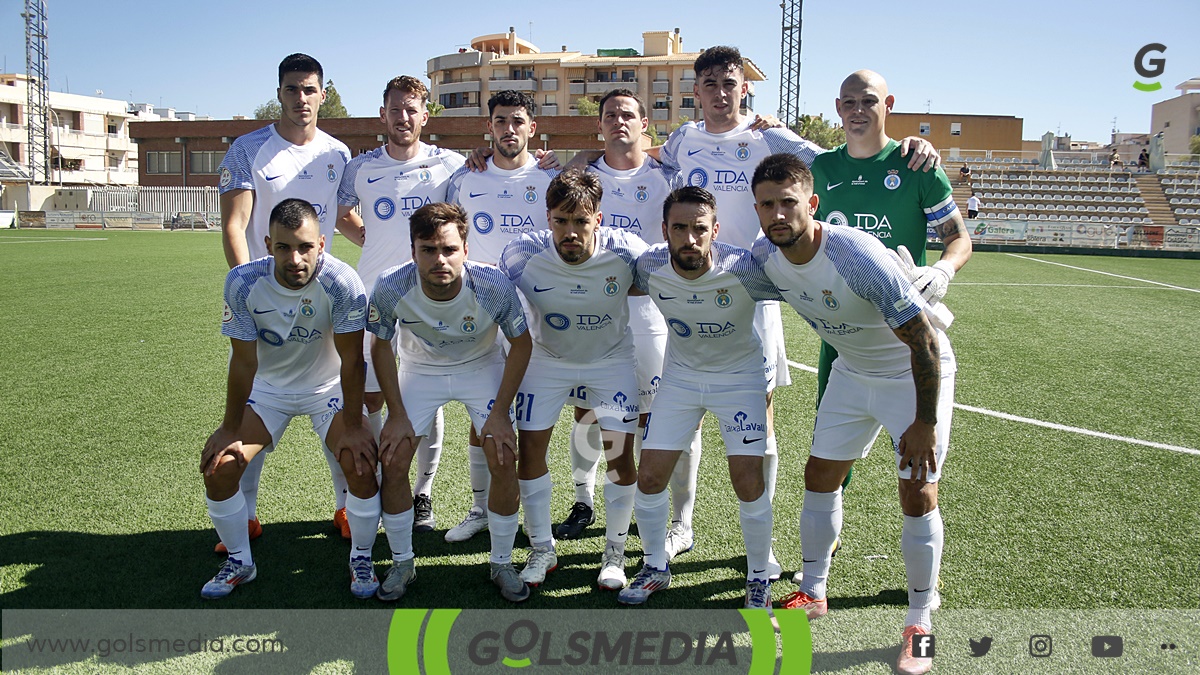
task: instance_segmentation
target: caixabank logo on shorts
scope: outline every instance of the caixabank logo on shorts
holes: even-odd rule
[[[391,623],[388,640],[388,671],[409,674],[503,672],[534,667],[541,671],[586,668],[580,672],[637,673],[664,667],[684,667],[712,673],[809,672],[811,665],[811,636],[804,612],[787,611],[776,614],[777,629],[768,610],[642,610],[539,610],[515,612],[502,610],[396,610]]]

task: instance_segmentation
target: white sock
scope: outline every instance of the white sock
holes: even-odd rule
[[[511,556],[515,537],[519,523],[519,512],[503,516],[487,510],[489,526],[488,526],[491,545],[490,561],[499,564],[511,563]]]
[[[803,569],[803,580],[799,589],[814,599],[824,599],[826,595],[826,585],[831,563],[832,548],[840,532],[842,524],[842,495],[840,487],[837,491],[828,493],[805,491],[801,516],[800,529]]]
[[[627,537],[633,512],[637,484],[620,485],[606,479],[604,491],[606,526],[606,534],[608,542],[621,542],[621,551]]]
[[[536,546],[553,548],[553,537],[551,527],[551,514],[550,510],[552,482],[549,472],[537,478],[528,480],[519,480],[520,499],[525,520],[526,533],[532,543]]]
[[[469,470],[470,482],[473,494],[473,504],[486,514],[488,511],[488,499],[491,477],[487,462],[487,458],[481,446],[470,445],[468,449],[469,459]]]
[[[773,433],[766,438],[766,449],[763,464],[765,491],[769,501],[773,502],[776,488],[779,459],[776,437]]]
[[[600,427],[598,423],[584,424],[574,421],[569,438],[570,455],[576,502],[581,502],[594,509],[594,492],[599,461],[604,454]]]
[[[693,436],[689,452],[684,452],[677,462],[670,480],[670,490],[672,505],[672,522],[682,522],[688,530],[692,529],[698,471],[700,463],[702,440],[701,432],[698,428]]]
[[[346,507],[346,499],[349,493],[348,484],[343,471],[340,465],[335,457],[328,447],[322,442],[323,453],[330,470],[335,498],[335,509],[339,510]]]
[[[382,513],[382,520],[391,551],[393,561],[399,563],[413,558],[414,554],[412,546],[412,531],[414,520],[414,509],[410,508],[398,514]]]
[[[378,491],[372,498],[360,498],[351,494],[347,496],[346,505],[346,510],[347,519],[351,533],[351,560],[360,557],[372,558],[372,551],[377,535],[381,511],[381,496]]]
[[[377,443],[378,443],[384,421],[384,413],[382,407],[380,410],[367,413],[368,427],[371,431]]]
[[[422,494],[432,497],[432,482],[438,468],[443,443],[444,431],[444,416],[442,408],[438,408],[431,432],[423,438],[416,452],[416,477],[413,487],[413,496]]]
[[[206,497],[208,513],[221,540],[225,545],[230,557],[239,561],[245,565],[253,565],[247,522],[245,498],[239,490],[231,498],[221,501],[215,501]]]
[[[239,483],[239,488],[245,501],[247,520],[253,520],[257,518],[257,498],[261,476],[270,445],[262,449],[246,466]]]
[[[634,437],[633,450],[634,454],[635,466],[640,465],[640,458],[643,444],[647,430],[647,428],[643,426],[639,426]]]
[[[739,501],[740,520],[747,557],[748,580],[767,581],[769,576],[767,565],[771,544],[771,538],[773,521],[771,503],[765,493],[753,502]]]
[[[668,494],[666,490],[648,495],[637,489],[635,495],[635,509],[639,526],[639,533],[643,546],[643,554],[645,563],[657,569],[667,569],[668,559],[666,549],[666,538],[668,522]]]
[[[920,517],[905,516],[901,540],[901,548],[905,563],[908,587],[909,607],[905,625],[920,625],[931,631],[930,605],[937,584],[944,539],[943,522],[940,515],[940,509],[936,509]]]

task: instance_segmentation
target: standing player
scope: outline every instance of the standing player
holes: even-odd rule
[[[766,494],[763,468],[767,434],[766,391],[761,342],[753,326],[755,302],[780,297],[747,250],[712,241],[720,232],[715,198],[704,189],[692,186],[673,191],[662,207],[665,244],[653,247],[638,259],[635,283],[639,289],[650,294],[671,328],[663,377],[653,405],[640,460],[635,506],[645,557],[642,570],[617,599],[624,604],[643,604],[652,592],[669,587],[671,576],[666,548],[668,514],[666,484],[706,410],[716,415],[726,450],[731,480],[738,499],[747,560],[746,608],[768,608],[771,604],[768,562],[771,548],[772,516],[770,497]]]
[[[534,548],[520,577],[528,584],[538,586],[558,562],[551,530],[550,506],[552,483],[546,461],[553,428],[571,392],[585,388],[605,438],[609,470],[605,490],[607,543],[598,580],[600,587],[615,590],[625,587],[625,542],[632,514],[636,477],[633,440],[639,417],[636,369],[626,296],[632,288],[635,260],[647,248],[639,237],[620,230],[600,226],[603,185],[596,175],[573,169],[556,176],[547,187],[546,200],[549,229],[524,234],[507,245],[499,266],[526,297],[531,310],[530,324],[535,346],[528,370],[517,395],[516,412],[520,452],[518,475],[527,533]]]
[[[413,509],[408,474],[412,457],[422,437],[428,434],[437,409],[452,400],[462,401],[471,417],[473,429],[482,439],[491,481],[488,508],[492,546],[490,576],[505,598],[516,603],[528,598],[529,590],[511,564],[511,553],[518,524],[517,445],[509,410],[529,360],[532,345],[516,289],[499,269],[467,261],[467,214],[457,205],[437,202],[418,209],[410,218],[413,261],[387,271],[379,278],[372,294],[368,327],[376,337],[371,344],[375,368],[389,411],[379,440],[383,482],[380,499],[364,506],[372,509],[376,519],[362,518],[363,536],[373,542],[380,511],[395,565],[376,594],[382,600],[399,600],[416,574],[412,547]],[[398,374],[391,342],[399,324],[402,357]],[[507,359],[496,341],[498,327],[511,345]]]
[[[227,275],[222,333],[230,338],[232,348],[224,421],[205,443],[200,466],[204,477],[209,515],[229,554],[217,575],[204,586],[200,594],[207,600],[227,596],[239,584],[254,580],[256,573],[247,530],[247,504],[238,484],[248,461],[277,445],[293,416],[308,415],[327,452],[332,448],[352,465],[375,455],[375,443],[360,414],[365,367],[362,355],[362,334],[366,318],[366,298],[361,282],[351,267],[324,252],[325,238],[320,232],[317,212],[303,199],[285,199],[270,212],[270,234],[265,242],[272,255],[236,267]]]
[[[915,172],[905,160],[901,144],[886,136],[886,118],[895,103],[883,78],[873,71],[859,70],[844,79],[835,105],[846,132],[846,144],[812,161],[813,191],[820,199],[816,218],[834,225],[849,225],[867,231],[892,250],[906,249],[901,258],[911,254],[906,267],[910,277],[929,304],[936,305],[946,293],[949,281],[971,256],[973,246],[953,197],[950,182],[944,171]],[[825,391],[837,350],[823,339],[818,361],[818,402]],[[940,261],[925,267],[927,233],[931,227],[945,245]],[[846,476],[848,486],[852,471]]]
[[[544,227],[545,209],[542,196],[557,170],[540,168],[528,150],[528,143],[537,128],[533,116],[534,102],[529,93],[506,90],[495,93],[488,101],[489,115],[487,126],[495,145],[495,152],[487,161],[486,172],[472,172],[466,167],[461,168],[451,177],[446,200],[461,205],[467,214],[468,224],[474,231],[470,256],[471,261],[496,265],[507,243],[519,235]],[[472,435],[469,440],[470,477],[474,504],[460,523],[445,534],[446,542],[463,542],[488,527],[488,489],[487,462],[478,439]]]
[[[820,206],[807,168],[793,156],[782,154],[766,158],[753,174],[752,182],[760,224],[768,240],[755,243],[754,255],[784,297],[821,337],[840,350],[818,410],[810,455],[805,467],[805,492],[800,525],[803,571],[801,589],[784,599],[784,608],[805,610],[810,620],[827,614],[826,586],[833,547],[842,523],[841,482],[856,459],[865,458],[882,427],[893,437],[900,503],[904,516],[901,545],[907,576],[909,603],[898,670],[903,673],[925,673],[931,660],[912,656],[912,640],[931,631],[930,611],[938,605],[936,585],[943,544],[943,524],[937,505],[937,487],[948,446],[953,402],[955,360],[945,333],[929,323],[927,303],[878,240],[857,229],[831,226],[811,218]]]
[[[420,142],[421,131],[428,120],[428,90],[420,80],[409,76],[400,76],[389,81],[384,91],[380,119],[387,129],[387,141],[384,146],[357,156],[348,165],[338,190],[339,218],[347,217],[361,203],[366,236],[358,269],[369,296],[378,276],[387,269],[410,261],[412,247],[409,230],[409,219],[414,211],[427,204],[445,201],[450,176],[465,163],[460,154]],[[442,410],[438,409],[431,432],[423,440],[417,452],[417,477],[414,487],[414,531],[431,531],[436,525],[432,508],[432,483],[440,458],[444,426]],[[368,367],[365,398],[372,429],[377,433],[382,426],[383,397],[372,367],[368,341],[366,346]],[[353,517],[356,501],[348,498],[347,517]]]
[[[318,111],[325,98],[323,70],[318,61],[304,54],[291,54],[279,64],[277,97],[281,105],[281,119],[273,124],[237,138],[231,145],[221,165],[219,183],[223,244],[227,262],[231,268],[268,255],[264,245],[271,209],[285,198],[299,198],[311,203],[317,212],[322,235],[332,244],[338,184],[351,154],[344,144],[318,129]],[[245,470],[241,488],[246,498],[251,538],[256,538],[262,531],[255,514],[259,481],[266,453],[261,453],[256,461]],[[334,523],[348,539],[344,512],[347,484],[336,459],[327,454],[335,495]],[[362,245],[362,227],[356,215],[338,221],[337,229],[358,245]]]

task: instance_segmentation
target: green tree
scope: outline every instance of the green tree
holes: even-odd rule
[[[350,116],[347,110],[343,104],[339,93],[336,89],[332,80],[329,80],[326,85],[326,100],[320,107],[318,114],[318,119],[345,118]]]
[[[1200,135],[1193,135],[1190,140],[1190,153],[1194,155],[1200,154]]]
[[[690,120],[689,116],[685,115],[681,115],[675,123],[671,126],[670,131],[673,132],[680,127],[688,123]]]
[[[578,115],[588,117],[597,117],[599,113],[599,104],[588,98],[584,97],[577,100],[576,104]]]
[[[282,110],[280,102],[274,98],[256,107],[253,113],[254,120],[276,120],[280,119]]]
[[[437,117],[441,115],[445,108],[443,105],[435,101],[428,101],[426,105],[430,117]]]
[[[651,124],[644,133],[649,137],[651,146],[652,147],[661,145],[663,141],[659,135],[655,126]]]
[[[814,143],[827,150],[845,143],[845,130],[839,124],[832,124],[824,119],[822,115],[814,116],[802,115],[796,123],[790,128],[799,136]]]

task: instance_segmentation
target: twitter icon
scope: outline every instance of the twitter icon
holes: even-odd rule
[[[972,657],[981,657],[987,654],[992,645],[993,639],[990,637],[983,637],[978,640],[968,638]]]

